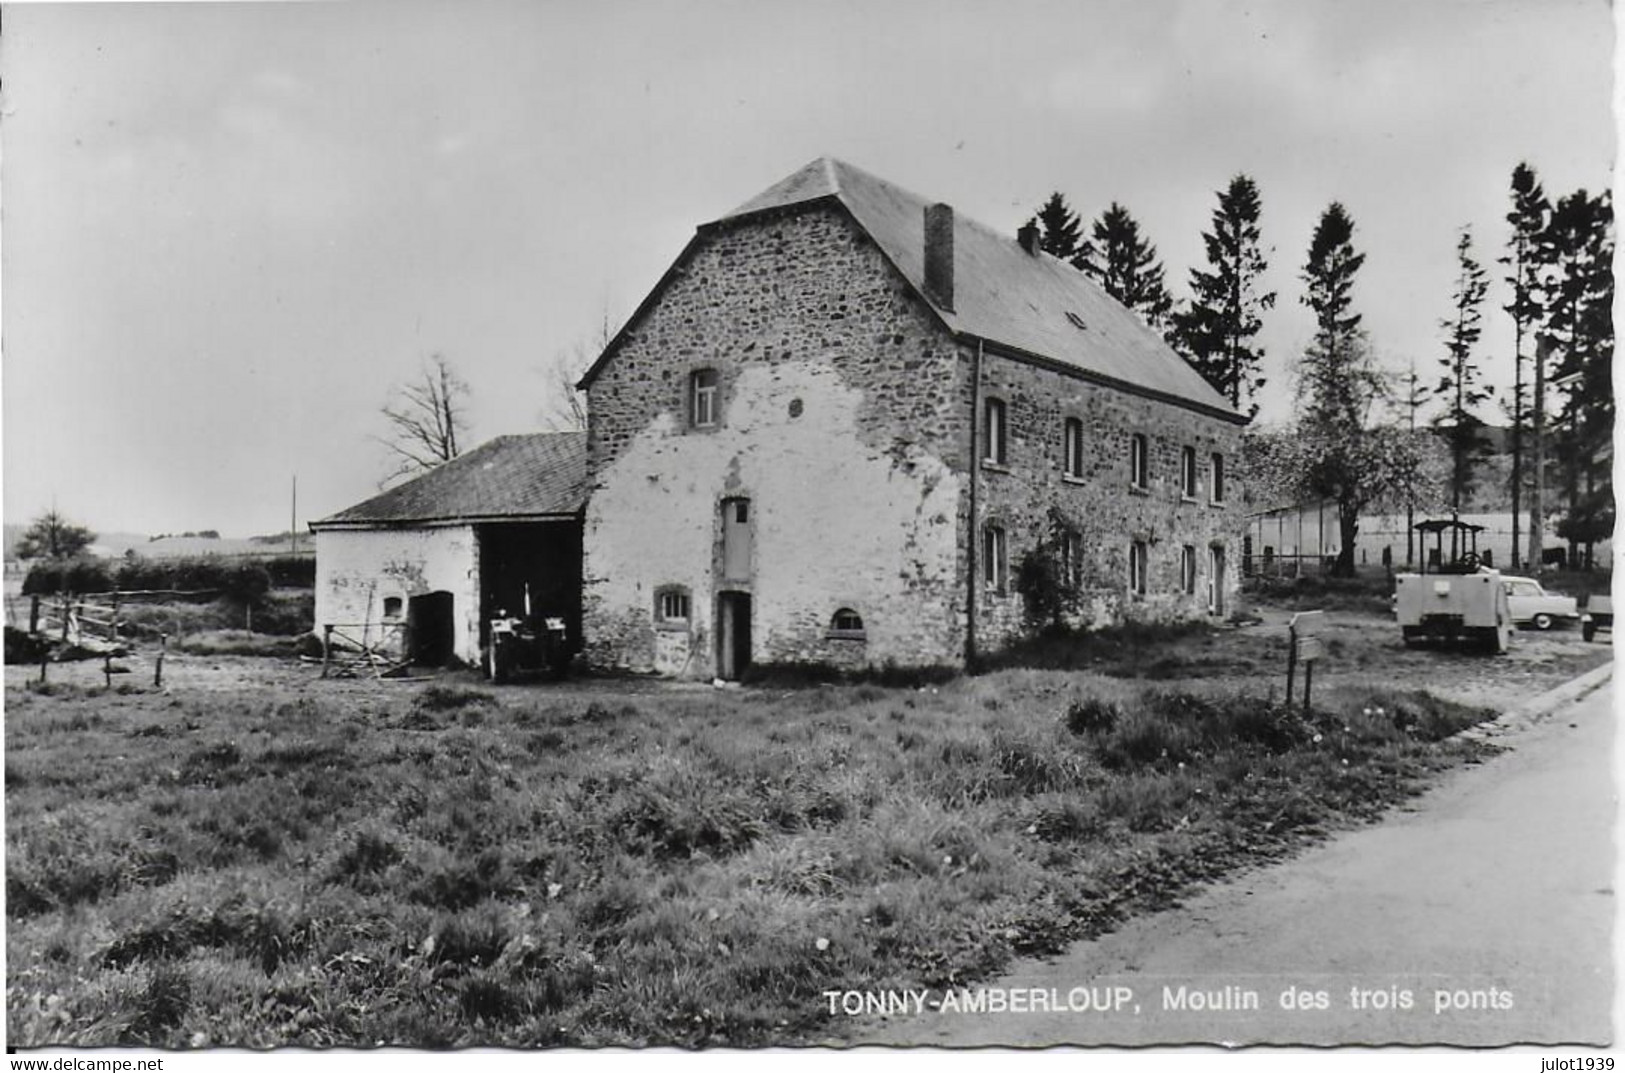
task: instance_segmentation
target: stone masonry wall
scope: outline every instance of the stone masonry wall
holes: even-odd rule
[[[826,207],[713,232],[700,245],[589,387],[589,447],[595,485],[586,516],[584,626],[588,657],[594,663],[707,679],[716,673],[717,592],[729,589],[751,593],[753,662],[956,663],[963,652],[964,586],[958,579],[962,477],[948,462],[969,418],[956,387],[958,349],[866,236],[838,208]],[[754,550],[748,581],[724,583],[720,570],[721,501],[736,496],[749,498]],[[699,368],[718,371],[718,422],[713,429],[689,427],[689,375]],[[690,596],[687,622],[655,622],[657,594],[671,587]],[[860,638],[832,631],[832,616],[845,607],[863,617]]]
[[[1226,560],[1222,584],[1227,610],[1239,585],[1245,519],[1241,494],[1239,427],[1182,407],[1125,393],[989,352],[982,363],[982,396],[1004,400],[1008,427],[1005,465],[981,464],[978,471],[978,512],[982,524],[998,524],[1006,528],[1008,580],[1001,593],[978,583],[978,646],[987,652],[1013,639],[1024,627],[1024,604],[1014,588],[1018,563],[1060,525],[1082,536],[1082,606],[1072,620],[1075,625],[1097,625],[1112,621],[1193,617],[1208,613],[1212,547],[1223,547]],[[1083,426],[1084,466],[1082,480],[1064,475],[1064,421],[1078,418]],[[1129,593],[1129,545],[1136,539],[1147,543],[1147,594],[1140,598]],[[1144,492],[1130,486],[1131,435],[1143,432],[1149,447],[1148,483]],[[1198,489],[1192,500],[1181,495],[1181,447],[1196,448]],[[1194,595],[1180,592],[1181,548],[1187,544],[1196,548],[1197,575]],[[1225,503],[1211,503],[1210,455],[1223,454]],[[970,406],[967,374],[964,407]]]
[[[319,632],[326,623],[379,623],[384,621],[385,600],[392,597],[401,599],[400,622],[405,620],[409,598],[437,591],[452,592],[456,657],[474,665],[479,663],[478,547],[470,525],[405,529],[353,530],[320,530],[316,534],[315,626]],[[359,638],[359,630],[347,628],[344,632]]]

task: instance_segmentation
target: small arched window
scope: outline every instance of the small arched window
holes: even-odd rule
[[[841,608],[835,612],[831,619],[830,628],[830,635],[851,638],[859,637],[863,635],[865,629],[864,622],[860,614],[851,608]]]

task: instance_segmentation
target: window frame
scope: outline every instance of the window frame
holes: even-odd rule
[[[1063,477],[1074,480],[1084,479],[1083,464],[1083,421],[1075,417],[1066,417],[1063,423]]]
[[[1130,469],[1129,482],[1132,489],[1140,491],[1147,491],[1149,486],[1149,442],[1146,434],[1139,432],[1131,433]]]
[[[984,589],[1001,595],[1007,591],[1008,566],[1008,554],[1007,535],[1004,527],[996,522],[983,524],[981,570]]]
[[[688,380],[688,426],[693,429],[708,429],[718,427],[719,415],[720,374],[716,368],[708,366],[691,370]],[[705,420],[701,420],[703,408]]]
[[[1181,591],[1183,595],[1191,596],[1197,594],[1198,584],[1198,553],[1195,545],[1182,545],[1181,556]]]
[[[657,588],[654,595],[655,622],[658,627],[671,630],[688,630],[692,623],[693,604],[689,588],[681,585],[664,585]],[[668,614],[667,600],[681,601],[682,615]]]
[[[861,614],[849,605],[843,605],[832,614],[826,633],[827,638],[839,640],[866,640],[866,624]],[[856,621],[856,625],[842,623],[842,617],[850,615]]]
[[[1071,529],[1066,529],[1061,533],[1060,548],[1060,566],[1063,583],[1075,589],[1082,586],[1082,569],[1083,545],[1081,532]]]
[[[1137,599],[1143,599],[1148,593],[1148,542],[1141,540],[1131,540],[1129,552],[1129,574],[1128,583],[1130,596]]]
[[[1211,452],[1209,463],[1210,480],[1209,485],[1209,502],[1213,505],[1221,505],[1225,504],[1224,471],[1224,457],[1222,452]]]
[[[1181,448],[1181,495],[1183,499],[1193,501],[1198,497],[1199,485],[1197,453],[1196,448],[1191,445],[1186,445]]]
[[[1007,465],[1008,415],[1007,404],[1003,398],[991,395],[984,398],[982,420],[983,446],[982,463],[995,466]]]

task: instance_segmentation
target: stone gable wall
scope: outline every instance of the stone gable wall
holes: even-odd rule
[[[843,210],[828,206],[708,233],[589,387],[589,451],[595,482],[586,518],[584,620],[588,659],[594,663],[707,679],[717,673],[717,593],[727,589],[751,594],[755,662],[826,662],[844,665],[951,663],[962,656],[964,623],[959,538],[963,481],[951,462],[969,421],[957,390],[958,350],[940,324]],[[750,498],[755,552],[748,581],[724,583],[718,558],[723,498]],[[717,424],[712,428],[689,427],[689,376],[699,368],[718,371]],[[655,622],[656,591],[676,585],[691,597],[688,622]],[[859,612],[865,626],[861,639],[832,631],[833,614],[844,607]]]

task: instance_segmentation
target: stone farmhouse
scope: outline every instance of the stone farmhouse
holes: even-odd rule
[[[582,511],[586,493],[585,437],[579,433],[500,436],[420,476],[311,525],[316,545],[315,624],[339,626],[351,642],[364,643],[382,652],[438,664],[452,657],[478,666],[491,620],[500,611],[519,614],[528,600],[534,614],[564,617],[570,637],[579,644]]]
[[[587,394],[589,492],[584,513],[582,635],[592,664],[695,678],[737,678],[750,663],[957,665],[1015,639],[1026,623],[1017,579],[1025,557],[1044,556],[1078,599],[1065,613],[1075,624],[1225,614],[1236,585],[1245,523],[1236,475],[1242,417],[1148,327],[1077,270],[1040,251],[1034,229],[1013,239],[840,161],[820,158],[713,223],[705,223],[578,385]]]

